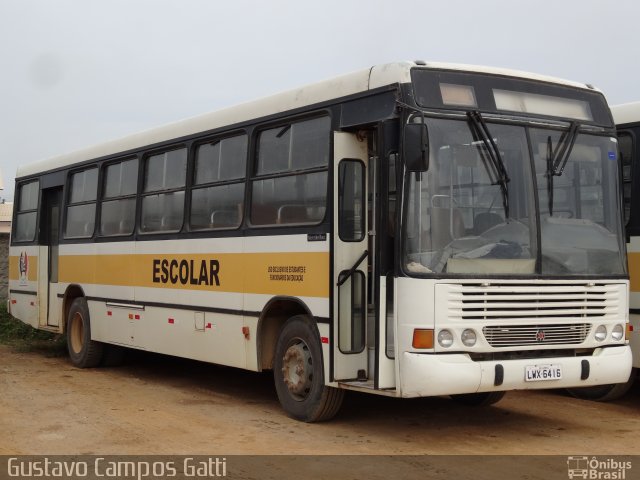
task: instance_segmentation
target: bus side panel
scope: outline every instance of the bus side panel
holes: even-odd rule
[[[154,275],[154,259],[162,257],[179,258],[190,255],[185,252],[200,251],[213,248],[200,242],[170,241],[141,243],[126,242],[62,245],[60,259],[60,278],[65,288],[72,284],[80,286],[88,300],[91,318],[92,336],[94,340],[210,362],[240,367],[245,367],[245,358],[240,314],[222,315],[205,311],[214,306],[226,307],[232,310],[240,310],[241,294],[189,290],[190,284],[166,284],[156,281],[161,274]]]
[[[79,285],[87,298],[91,316],[92,338],[98,341],[258,371],[257,324],[262,311],[274,296],[287,297],[304,305],[314,317],[329,318],[328,278],[329,258],[327,241],[311,241],[305,235],[254,237],[249,240],[250,248],[245,248],[242,239],[229,238],[74,244],[60,245],[60,291],[65,291],[69,285]]]
[[[78,284],[83,290],[86,296],[93,300],[89,302],[91,318],[92,338],[99,341],[130,346],[134,346],[131,328],[138,310],[116,306],[120,304],[134,304],[134,264],[129,261],[129,255],[134,249],[134,242],[114,242],[110,243],[87,244],[61,247],[67,255],[60,257],[61,273],[68,282]]]
[[[255,313],[255,315],[245,315],[244,320],[251,338],[246,344],[247,368],[259,370],[258,360],[257,335],[258,316],[263,314],[265,308],[275,296],[303,305],[313,317],[329,320],[330,313],[329,288],[330,259],[328,235],[315,236],[304,234],[299,235],[244,237],[244,248],[246,261],[243,274],[244,296],[243,307],[246,314]],[[325,367],[325,380],[330,378],[329,362],[330,354],[327,343],[322,343]],[[321,336],[328,341],[329,329],[327,324],[322,323],[317,325]]]
[[[628,264],[630,279],[630,291],[629,304],[631,312],[629,318],[631,330],[628,334],[630,344],[633,354],[633,367],[640,368],[640,274],[640,236],[630,236],[630,242],[626,244],[628,256]]]
[[[128,346],[135,346],[133,332],[133,325],[136,320],[135,315],[139,316],[141,310],[121,307],[98,300],[88,302],[91,318],[92,338],[98,341]]]
[[[13,317],[35,328],[39,328],[38,321],[38,307],[37,298],[35,295],[31,295],[18,293],[12,293],[10,296],[10,312]]]
[[[640,314],[635,314],[631,313],[630,316],[630,324],[633,329],[630,333],[629,340],[630,346],[632,350],[633,354],[633,368],[640,368]]]
[[[140,318],[134,322],[133,333],[137,347],[150,351],[203,361],[242,368],[246,368],[246,359],[244,349],[244,338],[242,334],[242,321],[238,315],[229,315],[199,312],[169,308],[149,307],[139,314]]]
[[[9,248],[9,306],[12,316],[33,327],[37,328],[39,324],[38,308],[39,303],[37,278],[38,279],[38,246],[14,246]]]
[[[235,264],[242,261],[242,241],[237,238],[209,238],[205,239],[137,242],[134,274],[135,302],[146,307],[133,325],[134,346],[142,349],[219,364],[243,368],[247,367],[243,329],[243,308],[242,281],[237,278],[243,267]]]
[[[58,283],[52,283],[50,286],[50,292],[48,316],[47,323],[50,328],[57,328],[58,333],[63,333],[63,324],[67,320],[62,318],[63,314],[63,302],[64,286]]]
[[[338,386],[338,382],[330,382],[331,376],[330,370],[331,364],[330,366],[332,351],[332,346],[329,341],[331,333],[331,323],[319,323],[318,326],[319,333],[322,340],[322,346],[324,374],[325,384],[336,387]]]
[[[245,337],[245,368],[254,371],[260,371],[258,359],[257,335],[258,323],[258,316],[243,316],[243,334]]]

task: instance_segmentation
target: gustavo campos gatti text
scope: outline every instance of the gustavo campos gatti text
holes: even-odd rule
[[[113,460],[103,457],[97,457],[88,461],[84,460],[59,460],[46,457],[39,459],[23,459],[16,457],[10,457],[7,462],[8,468],[7,472],[9,477],[24,478],[81,478],[91,476],[108,478],[131,479],[141,480],[154,478],[158,479],[175,477],[179,474],[186,477],[202,478],[226,477],[227,472],[226,458],[216,458],[196,459],[192,457],[185,457],[181,464],[174,461],[152,460]]]

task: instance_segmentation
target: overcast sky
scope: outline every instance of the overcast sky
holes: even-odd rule
[[[598,1],[594,0],[361,0],[324,0],[312,2],[301,0],[235,0],[231,2],[203,0],[0,0],[0,162],[5,188],[0,197],[12,199],[14,176],[18,166],[183,118],[381,63],[418,59],[497,66],[531,71],[594,84],[603,90],[611,105],[639,99],[640,43],[632,37],[640,17],[639,0]]]

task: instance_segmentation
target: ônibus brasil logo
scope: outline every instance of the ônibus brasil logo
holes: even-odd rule
[[[627,461],[619,460],[612,458],[600,459],[596,457],[580,456],[569,456],[567,460],[568,475],[569,479],[579,478],[587,480],[626,480],[627,470],[632,469],[632,461]]]

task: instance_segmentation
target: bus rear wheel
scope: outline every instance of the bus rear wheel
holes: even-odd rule
[[[91,335],[90,318],[88,306],[85,298],[80,297],[74,299],[70,307],[67,319],[66,332],[67,347],[72,364],[79,368],[88,368],[97,366],[101,362],[104,351],[104,344],[92,340]]]
[[[630,377],[628,381],[624,383],[603,385],[599,386],[576,388],[571,388],[567,389],[567,392],[574,397],[579,399],[603,402],[617,400],[627,393],[632,386],[637,376],[637,370],[633,369]]]
[[[324,370],[320,338],[316,326],[307,316],[299,315],[289,319],[282,328],[276,345],[274,363],[274,378],[277,395],[284,410],[292,417],[305,422],[316,422],[328,420],[335,416],[343,401],[344,391],[339,389],[326,386],[324,380]]]

